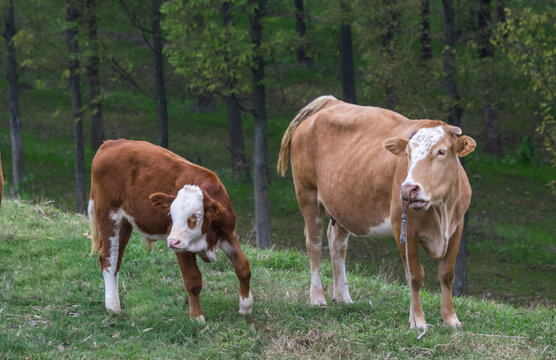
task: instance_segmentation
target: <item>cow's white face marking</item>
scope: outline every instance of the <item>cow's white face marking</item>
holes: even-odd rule
[[[172,247],[177,250],[186,250],[192,252],[199,252],[207,249],[206,235],[203,235],[201,230],[204,216],[203,205],[203,194],[200,188],[194,185],[185,185],[178,193],[170,207],[170,213],[172,220],[172,226],[171,231],[168,237],[168,245],[173,240],[179,240],[179,244]]]
[[[426,158],[435,144],[437,144],[439,140],[443,138],[446,134],[443,126],[438,126],[436,127],[420,129],[410,140],[408,144],[411,151],[410,166],[407,176],[403,183],[418,185],[420,188],[418,198],[422,200],[429,201],[430,199],[430,195],[425,193],[424,190],[423,185],[413,179],[412,174],[418,162]]]

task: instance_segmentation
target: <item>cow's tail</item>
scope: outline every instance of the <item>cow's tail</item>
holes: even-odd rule
[[[91,180],[91,193],[89,202],[88,207],[88,212],[91,234],[91,249],[90,256],[94,255],[99,249],[100,243],[100,236],[96,220],[94,204],[93,187],[93,180]]]
[[[298,125],[310,116],[318,111],[326,105],[330,100],[336,100],[335,96],[328,95],[326,96],[322,96],[317,98],[300,110],[296,117],[291,122],[284,134],[282,139],[278,162],[277,163],[277,169],[278,173],[284,176],[287,170],[288,164],[290,157],[290,145],[293,134]]]

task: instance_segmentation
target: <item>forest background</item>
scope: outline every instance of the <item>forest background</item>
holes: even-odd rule
[[[329,94],[353,103],[389,108],[409,118],[441,119],[457,126],[477,140],[478,149],[464,162],[474,191],[467,228],[467,282],[460,290],[471,295],[501,299],[515,304],[555,306],[556,231],[555,158],[556,4],[552,1],[485,0],[465,1],[396,0],[320,1],[193,1],[4,0],[2,29],[6,47],[1,50],[2,76],[0,83],[0,141],[7,195],[39,203],[49,202],[66,211],[84,212],[88,191],[91,161],[102,139],[129,138],[159,144],[194,162],[215,171],[227,187],[238,218],[240,241],[261,247],[293,247],[304,251],[303,222],[297,206],[291,177],[279,178],[273,170],[282,134],[297,111],[317,96]],[[350,239],[348,270],[361,268],[403,282],[403,269],[393,240]],[[438,289],[434,262],[423,253],[427,288]]]

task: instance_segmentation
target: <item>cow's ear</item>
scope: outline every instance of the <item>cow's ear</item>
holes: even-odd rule
[[[203,204],[205,216],[212,221],[213,220],[219,217],[225,210],[223,206],[217,201],[216,201],[205,191],[203,191]]]
[[[401,138],[397,137],[393,137],[388,139],[383,142],[383,147],[387,150],[391,152],[392,154],[400,156],[405,154],[405,150],[407,146],[408,142],[408,140]]]
[[[455,146],[456,153],[459,157],[463,157],[475,150],[476,144],[475,140],[468,136],[462,136],[458,138],[458,139]]]
[[[150,200],[152,205],[158,210],[167,214],[170,212],[170,206],[176,197],[175,195],[169,195],[164,193],[158,192],[154,193],[149,196],[149,200]]]

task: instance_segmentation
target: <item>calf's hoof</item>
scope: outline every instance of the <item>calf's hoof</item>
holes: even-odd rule
[[[244,299],[240,294],[239,305],[239,314],[244,315],[249,315],[252,313],[253,307],[253,298],[250,290],[248,297]]]
[[[201,315],[197,317],[192,319],[193,320],[199,323],[200,324],[205,324],[206,321],[204,315]]]
[[[459,321],[456,315],[453,315],[453,316],[443,319],[445,325],[460,329],[463,329],[462,323]]]

